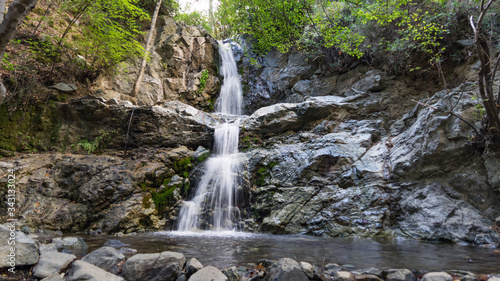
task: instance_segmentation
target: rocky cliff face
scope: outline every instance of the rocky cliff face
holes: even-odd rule
[[[248,228],[271,233],[302,233],[324,236],[410,237],[420,239],[485,244],[495,244],[500,238],[491,228],[500,211],[496,203],[500,196],[499,173],[493,168],[498,158],[496,151],[483,151],[470,143],[473,130],[457,118],[444,112],[451,110],[478,126],[476,105],[477,85],[467,82],[452,90],[435,92],[435,85],[410,84],[397,77],[389,77],[385,72],[360,65],[345,73],[331,73],[319,63],[309,62],[299,54],[284,55],[271,51],[265,58],[252,58],[251,48],[245,40],[233,43],[233,48],[238,55],[239,65],[243,72],[245,87],[246,110],[250,115],[243,123],[242,149],[246,149],[249,171],[253,178],[253,216],[246,221]],[[474,68],[459,75],[473,77]],[[431,106],[424,106],[418,100]]]
[[[138,73],[141,62],[137,61],[123,63],[117,75],[102,77],[97,81],[96,92],[98,96],[108,99],[128,100],[139,105],[154,105],[169,101],[177,100],[207,111],[213,111],[214,102],[220,88],[218,68],[219,62],[218,44],[206,31],[200,28],[181,24],[168,17],[159,18],[154,35],[154,43],[151,50],[150,60],[147,66],[142,86],[136,98],[129,96]]]
[[[471,145],[472,129],[457,118],[444,112],[451,110],[474,123],[477,85],[467,82],[449,91],[435,91],[436,85],[409,83],[402,78],[390,77],[386,72],[359,65],[344,73],[332,73],[318,63],[310,63],[299,54],[285,55],[271,52],[255,66],[239,44],[233,43],[243,80],[247,115],[241,122],[240,149],[246,154],[243,209],[245,230],[274,233],[300,233],[325,236],[406,237],[436,241],[448,241],[494,246],[500,238],[491,227],[500,215],[500,173],[497,169],[500,157],[493,149],[484,151]],[[13,167],[19,167],[20,213],[30,226],[68,231],[125,232],[163,229],[173,224],[182,200],[188,197],[197,174],[193,169],[207,154],[212,145],[213,129],[219,122],[219,116],[208,113],[216,95],[218,84],[216,66],[218,59],[215,42],[202,31],[164,20],[158,29],[146,84],[138,98],[127,97],[131,72],[123,72],[113,80],[103,80],[101,97],[86,97],[57,105],[51,135],[59,146],[78,143],[82,138],[95,139],[104,131],[114,132],[101,156],[61,154],[24,155],[0,161],[2,173]],[[200,93],[199,80],[205,68],[209,73],[209,81]],[[3,183],[2,196],[8,191]],[[143,105],[133,105],[128,99]],[[7,215],[4,207],[0,215]]]

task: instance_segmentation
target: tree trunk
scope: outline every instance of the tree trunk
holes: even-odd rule
[[[0,24],[0,62],[2,61],[6,50],[7,45],[13,36],[17,27],[24,19],[29,12],[36,6],[37,0],[14,0],[10,5],[7,13],[3,19]],[[6,91],[1,81],[0,82],[0,105],[6,97]]]
[[[138,76],[135,82],[132,90],[130,94],[131,96],[135,96],[138,94],[143,78],[147,61],[148,53],[151,46],[152,40],[153,35],[158,15],[161,6],[162,0],[158,0],[153,16],[146,44],[144,56],[142,60],[141,65]]]
[[[5,12],[6,0],[0,0],[0,24],[1,24],[4,18],[5,14]]]
[[[479,59],[480,59],[481,65],[478,82],[480,95],[485,109],[487,122],[486,122],[484,130],[498,139],[500,139],[500,118],[496,100],[493,91],[493,87],[495,72],[498,66],[492,64],[494,63],[491,57],[489,45],[481,28],[482,21],[490,7],[497,0],[490,0],[486,3],[482,0],[480,4],[480,14],[477,23],[475,23],[472,16],[470,18],[470,24],[474,32],[474,37]]]

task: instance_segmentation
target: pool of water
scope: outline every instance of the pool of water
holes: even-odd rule
[[[105,235],[91,236],[82,236],[89,246],[89,252],[103,246],[104,242],[113,239],[119,240],[140,253],[153,253],[165,251],[181,252],[188,258],[195,257],[204,265],[211,265],[221,269],[233,266],[247,266],[261,259],[278,259],[286,257],[301,261],[306,261],[322,267],[328,263],[336,263],[344,266],[351,270],[359,270],[374,267],[379,269],[402,268],[429,271],[467,270],[476,273],[500,273],[500,249],[493,249],[449,244],[427,243],[404,239],[390,240],[373,240],[353,238],[323,238],[304,236],[283,236],[234,232],[207,232],[201,233],[158,232],[117,238]]]

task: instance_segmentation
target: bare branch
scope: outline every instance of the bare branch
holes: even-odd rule
[[[447,113],[458,118],[458,119],[462,121],[472,128],[475,131],[476,135],[482,138],[484,138],[483,134],[480,133],[473,124],[468,121],[458,114],[452,111],[446,111],[436,107],[423,102],[412,99],[412,101],[417,103],[434,110],[441,112]]]

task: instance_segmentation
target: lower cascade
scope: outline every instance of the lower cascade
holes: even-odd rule
[[[207,160],[202,168],[203,172],[200,182],[197,186],[195,195],[191,201],[185,201],[180,211],[178,226],[178,231],[194,231],[202,229],[216,231],[222,231],[235,230],[240,217],[236,199],[237,195],[238,180],[241,168],[238,150],[239,132],[239,118],[232,122],[228,121],[217,126],[214,135],[214,155]],[[219,50],[222,60],[222,74],[224,78],[224,82],[221,88],[221,93],[216,105],[216,111],[224,115],[241,116],[242,92],[235,60],[229,44],[225,45],[219,44]]]

